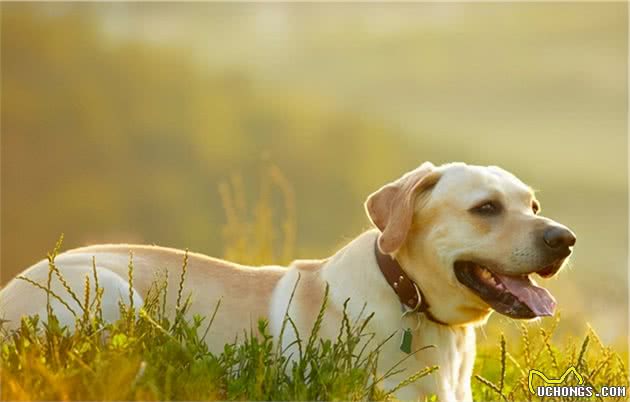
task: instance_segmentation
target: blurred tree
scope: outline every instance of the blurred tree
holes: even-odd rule
[[[35,5],[3,4],[2,27],[2,135],[2,267],[3,281],[43,256],[61,232],[66,232],[67,248],[90,242],[140,242],[155,243],[221,255],[221,225],[225,222],[217,188],[219,182],[236,172],[244,176],[245,197],[253,198],[260,178],[256,172],[269,161],[276,163],[296,189],[299,254],[323,252],[367,225],[361,205],[364,196],[378,184],[414,166],[423,158],[405,145],[399,133],[358,116],[341,112],[321,99],[288,93],[270,93],[257,90],[247,78],[235,71],[210,74],[199,70],[185,50],[150,45],[145,42],[109,42],[97,31],[89,13],[74,9],[59,15],[48,15]],[[375,170],[373,160],[387,167],[387,171]]]

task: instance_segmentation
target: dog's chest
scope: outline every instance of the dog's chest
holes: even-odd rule
[[[388,353],[384,353],[381,367],[391,367],[402,359],[407,358],[401,366],[406,367],[405,371],[389,381],[385,387],[389,388],[406,378],[428,367],[439,366],[436,371],[397,393],[397,398],[407,400],[434,394],[438,395],[440,401],[463,401],[470,400],[470,380],[475,353],[475,337],[474,328],[469,326],[457,327],[449,327],[433,323],[423,318],[416,328],[412,328],[411,349],[413,357],[402,351],[400,347],[403,337],[403,332],[402,328],[394,338],[388,348]],[[408,320],[403,320],[403,327],[409,324]]]

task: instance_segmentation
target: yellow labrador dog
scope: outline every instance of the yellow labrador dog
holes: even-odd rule
[[[454,163],[437,167],[427,162],[370,195],[364,206],[375,228],[360,235],[332,256],[323,260],[299,260],[288,266],[247,267],[197,254],[190,254],[185,292],[192,292],[191,314],[211,315],[218,299],[223,299],[208,340],[211,350],[218,351],[244,329],[249,329],[261,317],[268,318],[273,333],[277,338],[287,309],[301,334],[309,334],[321,303],[326,284],[330,286],[329,305],[322,328],[321,336],[333,338],[337,335],[344,302],[349,298],[348,310],[352,319],[358,317],[364,307],[375,315],[368,328],[381,341],[397,331],[402,335],[385,344],[378,367],[389,368],[410,353],[427,345],[436,346],[416,353],[405,361],[406,371],[389,379],[385,386],[391,387],[407,376],[428,366],[439,365],[439,371],[399,390],[397,397],[408,401],[435,393],[441,401],[472,401],[470,381],[475,353],[475,326],[484,323],[493,310],[510,317],[528,319],[553,314],[556,302],[548,291],[536,285],[533,276],[551,277],[561,268],[576,240],[574,234],[564,226],[539,215],[540,206],[531,189],[510,173],[497,167],[485,167]],[[172,269],[171,278],[178,278],[184,255],[182,251],[154,246],[98,245],[73,250],[59,255],[56,262],[69,284],[80,291],[86,274],[91,274],[93,256],[96,262],[100,283],[104,290],[104,318],[117,318],[119,298],[128,299],[127,268],[130,250],[134,260],[135,304],[140,305],[157,269]],[[45,293],[24,281],[12,280],[0,293],[0,313],[15,325],[23,314],[35,314],[46,317]],[[48,264],[43,260],[21,274],[41,284],[46,283]],[[53,303],[53,308],[65,324],[72,325],[74,320],[62,305]],[[281,341],[288,345],[296,335],[288,329]],[[177,280],[172,280],[168,295],[176,298]],[[53,282],[53,291],[65,295],[59,283]],[[294,288],[295,293],[292,304],[287,303]],[[69,297],[65,302],[78,308]]]

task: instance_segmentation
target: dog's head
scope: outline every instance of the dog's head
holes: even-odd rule
[[[405,271],[421,288],[431,307],[431,314],[441,321],[454,325],[484,320],[492,310],[513,318],[531,318],[553,314],[556,304],[552,295],[545,289],[536,285],[532,276],[551,277],[559,271],[570,254],[576,238],[568,228],[540,215],[540,205],[531,189],[512,174],[495,166],[485,167],[454,163],[437,167],[427,162],[394,182],[388,184],[369,196],[366,202],[366,209],[371,220],[381,232],[377,243],[381,251],[396,257]]]

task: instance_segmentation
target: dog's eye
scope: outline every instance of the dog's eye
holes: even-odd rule
[[[532,203],[532,210],[534,214],[538,214],[540,211],[540,206],[538,202],[534,201]]]
[[[481,215],[490,216],[499,214],[501,211],[501,204],[489,201],[482,204],[471,209],[471,212]]]

